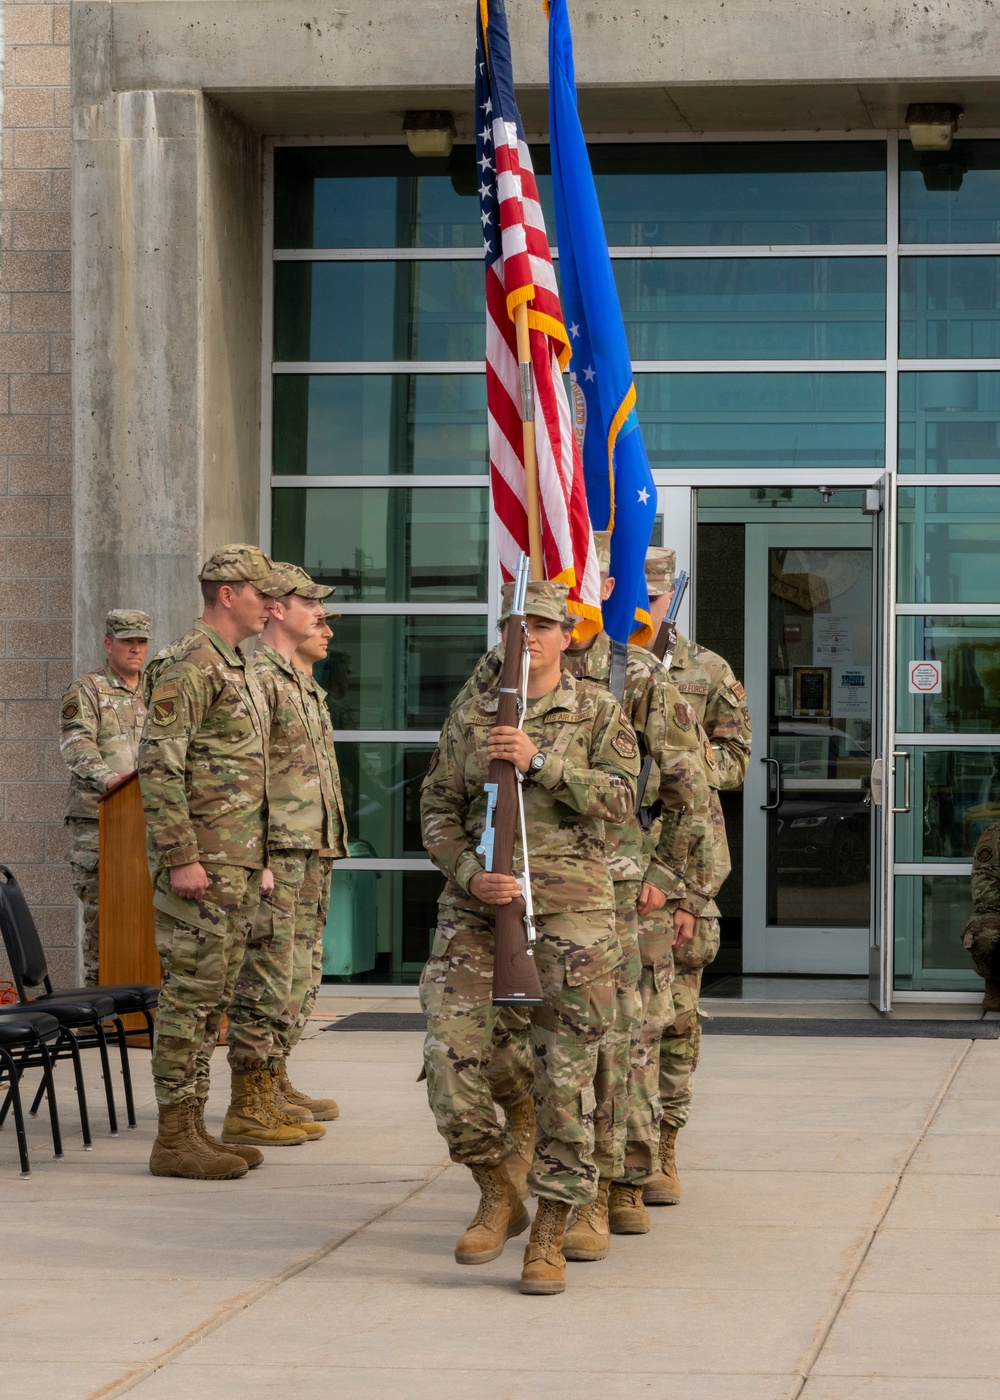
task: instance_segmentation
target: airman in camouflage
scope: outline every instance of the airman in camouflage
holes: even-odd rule
[[[713,900],[697,918],[692,939],[675,946],[674,1018],[660,1042],[659,1075],[663,1116],[660,1133],[660,1168],[644,1191],[649,1204],[673,1204],[679,1199],[680,1185],[676,1170],[675,1149],[677,1132],[688,1120],[692,1092],[691,1085],[701,1048],[698,1009],[703,970],[717,955],[720,936],[718,909]],[[695,713],[710,741],[715,773],[705,757],[710,786],[716,893],[730,872],[730,858],[718,790],[735,790],[742,785],[750,758],[751,734],[745,691],[724,659],[678,634],[669,677]],[[658,621],[666,612],[672,594],[676,556],[672,550],[652,547],[647,553],[646,574],[652,614]]]
[[[156,940],[164,971],[152,1058],[154,1085],[161,1120],[149,1167],[154,1174],[214,1179],[237,1178],[262,1159],[255,1148],[226,1148],[208,1136],[203,1123],[211,1059],[223,1015],[229,1003],[260,895],[265,851],[267,748],[266,701],[237,644],[260,633],[278,589],[269,559],[253,545],[233,545],[209,558],[200,575],[205,611],[192,630],[154,658],[147,677],[149,710],[138,754],[153,879]]]
[[[273,574],[283,593],[266,625],[249,667],[264,697],[269,725],[267,864],[274,877],[274,889],[260,902],[229,1010],[229,1061],[233,1074],[233,1098],[223,1128],[222,1141],[290,1145],[325,1134],[320,1122],[339,1116],[334,1099],[312,1099],[291,1087],[286,1059],[299,1038],[315,999],[322,959],[322,933],[328,905],[332,860],[345,855],[346,822],[325,694],[296,659],[301,649],[317,661],[325,652],[332,633],[325,620],[323,601],[334,589],[317,584],[298,566],[277,564]]]
[[[75,891],[83,906],[82,962],[85,985],[96,985],[99,979],[99,871],[99,799],[136,771],[139,740],[146,712],[140,677],[147,653],[151,624],[148,612],[118,609],[107,614],[104,645],[108,663],[103,671],[85,674],[72,683],[62,699],[60,750],[70,772],[71,791],[65,819],[72,843],[69,856]]]
[[[963,930],[962,945],[969,951],[976,970],[985,982],[983,1010],[993,1012],[1000,1011],[1000,825],[993,825],[983,832],[977,844],[973,860],[972,884],[973,914]]]
[[[617,973],[623,958],[614,923],[614,890],[604,857],[605,823],[622,824],[633,807],[639,760],[635,735],[613,696],[560,670],[560,659],[573,631],[563,583],[529,583],[526,607],[531,659],[523,729],[496,727],[497,689],[473,695],[448,717],[421,791],[423,843],[448,880],[440,900],[437,933],[421,979],[421,1002],[429,1020],[424,1056],[430,1104],[453,1159],[470,1166],[482,1192],[481,1208],[455,1250],[458,1262],[477,1263],[498,1256],[507,1237],[527,1227],[527,1215],[503,1165],[511,1146],[496,1119],[485,1071],[497,1012],[491,1001],[494,906],[517,896],[518,886],[510,876],[486,873],[476,852],[484,827],[487,800],[483,787],[491,758],[508,758],[527,778],[523,791],[538,939],[535,956],[546,1004],[531,1011],[537,1134],[529,1185],[540,1200],[522,1275],[522,1292],[562,1291],[565,1265],[560,1249],[567,1211],[597,1195],[598,1171],[594,1159],[596,1098],[594,1087],[600,1045],[614,1018]],[[505,617],[510,606],[510,586],[505,589]]]

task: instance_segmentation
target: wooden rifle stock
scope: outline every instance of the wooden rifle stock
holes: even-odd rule
[[[533,955],[529,949],[523,898],[519,896],[509,904],[496,907],[494,935],[493,988],[493,1005],[541,1005],[545,1002]],[[513,858],[519,811],[516,770],[512,762],[495,758],[490,764],[487,781],[497,785],[494,827],[492,871],[513,875]],[[495,724],[518,727],[518,696],[521,686],[522,659],[525,640],[522,616],[512,615],[508,623],[497,713]]]

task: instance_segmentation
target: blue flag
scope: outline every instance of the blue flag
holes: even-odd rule
[[[644,565],[655,516],[656,493],[635,408],[635,390],[624,325],[587,148],[578,116],[572,43],[566,0],[549,0],[549,112],[553,192],[563,307],[571,343],[571,381],[575,424],[581,440],[588,505],[593,529],[611,529],[611,573],[616,582],[612,597],[603,605],[604,627],[613,639],[645,643],[652,638]]]

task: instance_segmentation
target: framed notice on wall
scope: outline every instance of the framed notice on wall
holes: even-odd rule
[[[831,700],[831,667],[793,667],[793,715],[797,717],[829,717]]]

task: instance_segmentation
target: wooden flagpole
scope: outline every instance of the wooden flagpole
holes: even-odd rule
[[[514,314],[520,381],[520,395],[526,488],[525,492],[529,542],[530,576],[533,581],[545,579],[542,543],[538,472],[534,423],[534,399],[531,372],[531,354],[527,302],[521,302],[515,308]]]

